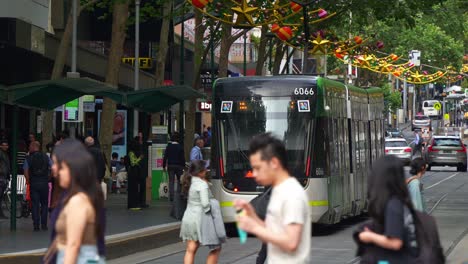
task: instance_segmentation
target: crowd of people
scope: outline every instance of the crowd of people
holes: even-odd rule
[[[147,157],[145,144],[141,134],[130,142],[127,157],[119,158],[117,153],[112,153],[112,159],[108,164],[94,137],[88,137],[81,141],[62,137],[45,153],[41,152],[41,145],[34,137],[30,137],[29,149],[21,162],[24,174],[30,187],[34,231],[51,229],[51,244],[44,258],[44,263],[105,263],[105,248],[104,235],[106,224],[103,183],[109,166],[115,171],[128,171],[128,209],[137,210],[148,207],[146,203],[146,179]],[[394,156],[387,156],[374,162],[368,182],[368,205],[370,219],[361,225],[353,234],[362,263],[376,263],[381,260],[390,263],[415,263],[429,258],[436,259],[435,263],[443,263],[443,257],[435,223],[426,213],[422,180],[427,166],[421,157],[412,160],[409,174],[404,171],[403,164]],[[311,216],[308,198],[302,186],[288,171],[287,151],[284,142],[268,133],[258,135],[251,140],[249,147],[249,159],[253,177],[259,185],[268,186],[267,204],[256,204],[241,200],[234,201],[239,231],[247,232],[254,235],[264,243],[256,263],[311,263]],[[181,219],[180,238],[186,243],[185,264],[194,263],[197,250],[204,245],[210,250],[205,263],[218,263],[222,245],[227,241],[219,202],[213,196],[207,170],[209,164],[205,161],[201,150],[205,145],[204,138],[197,138],[190,153],[190,160],[187,170],[184,149],[176,132],[164,152],[163,168],[169,173],[169,201],[185,200],[185,205],[177,217]],[[10,168],[7,140],[0,140],[0,189],[4,187]],[[50,191],[56,194],[48,202]],[[421,239],[422,234],[431,239]]]

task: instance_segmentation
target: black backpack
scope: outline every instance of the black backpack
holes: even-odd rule
[[[417,258],[418,263],[431,264],[441,264],[445,263],[445,258],[442,246],[440,242],[437,226],[436,222],[434,217],[426,213],[417,211],[413,215],[415,220],[416,226],[416,236],[418,241],[419,247],[419,254]]]
[[[27,161],[29,166],[29,170],[31,179],[31,182],[46,182],[48,181],[50,172],[49,159],[47,155],[41,152],[36,152],[29,156],[28,155]]]

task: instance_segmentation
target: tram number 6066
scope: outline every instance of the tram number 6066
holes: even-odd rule
[[[314,95],[314,93],[313,88],[295,88],[294,90],[294,94],[297,95]]]

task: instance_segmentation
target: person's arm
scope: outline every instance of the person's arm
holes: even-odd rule
[[[197,158],[197,153],[195,148],[192,148],[190,154],[190,161],[196,160]]]
[[[83,195],[79,194],[71,198],[67,205],[66,234],[67,240],[64,259],[64,264],[72,264],[76,263],[79,252],[82,242],[84,232],[86,225],[89,212],[89,207],[82,205],[89,202]]]
[[[408,188],[411,198],[414,208],[419,211],[424,211],[422,198],[420,187],[420,181],[418,180],[413,180],[408,184]]]
[[[364,243],[371,243],[383,248],[390,250],[396,251],[400,250],[403,246],[403,238],[405,233],[404,220],[404,206],[402,202],[397,199],[391,199],[387,204],[385,209],[384,230],[384,234],[379,234],[369,230],[370,229],[365,228],[364,231],[359,234],[359,239]]]
[[[206,185],[201,188],[199,192],[201,204],[204,212],[209,212],[211,208],[210,206],[209,195],[209,189],[208,185]]]
[[[167,145],[165,151],[164,150],[163,163],[163,169],[166,170],[167,161],[167,157],[169,145]]]
[[[372,243],[382,248],[384,248],[390,250],[397,251],[401,249],[403,245],[403,241],[402,240],[398,238],[388,237],[371,231],[366,227],[364,231],[359,234],[359,238],[361,242],[368,243]]]
[[[256,215],[252,206],[247,203],[242,203],[242,207],[246,212],[246,216],[242,216],[238,217],[239,228],[257,236],[261,240],[266,243],[271,243],[285,251],[291,253],[295,252],[300,244],[303,229],[303,225],[308,223],[304,223],[305,218],[304,216],[308,211],[304,209],[301,202],[294,199],[288,201],[284,207],[285,211],[284,210],[285,219],[283,223],[286,226],[284,232],[280,233],[275,233],[267,229],[264,222]]]
[[[30,180],[29,165],[27,157],[24,161],[23,168],[23,170],[27,185],[28,184],[30,184]]]

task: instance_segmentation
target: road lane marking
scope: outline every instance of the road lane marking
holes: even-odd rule
[[[430,189],[450,179],[458,175],[459,174],[458,172],[450,176],[449,177],[442,180],[426,188],[423,188],[426,190]]]

